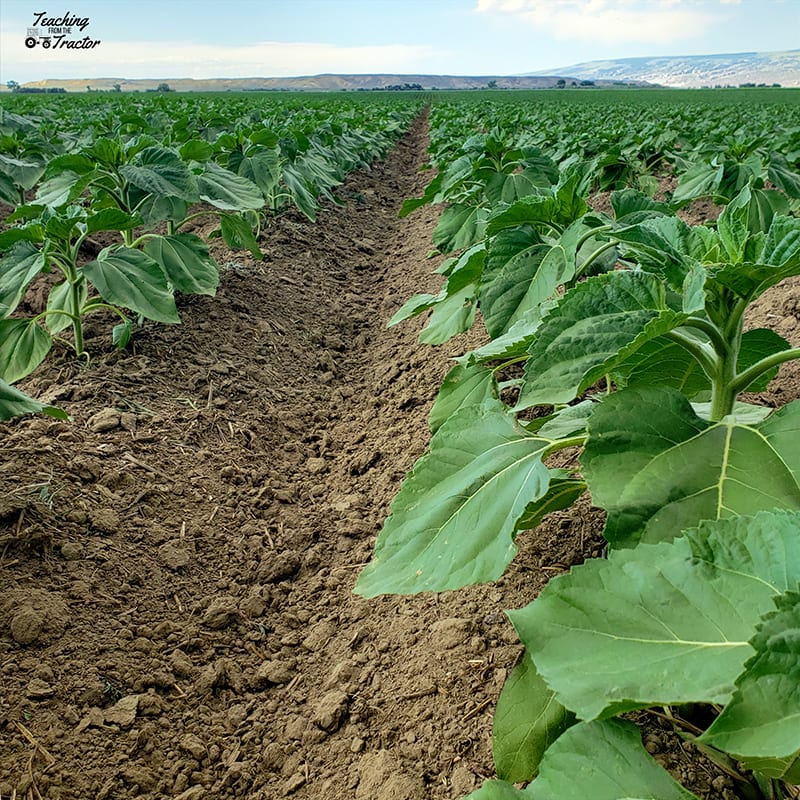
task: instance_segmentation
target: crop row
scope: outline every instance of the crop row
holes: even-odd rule
[[[526,652],[501,694],[495,718],[494,755],[498,777],[470,796],[473,800],[693,798],[648,755],[625,712],[649,708],[672,721],[677,732],[716,762],[747,797],[790,798],[800,778],[800,400],[776,410],[742,401],[741,393],[763,391],[783,363],[800,357],[800,351],[770,329],[744,330],[749,305],[784,278],[800,274],[800,219],[796,216],[800,165],[796,108],[770,118],[771,109],[748,108],[756,123],[712,107],[640,108],[642,124],[634,134],[622,122],[617,139],[589,107],[560,123],[561,105],[528,107],[505,100],[494,106],[442,104],[432,111],[432,163],[438,170],[423,197],[406,201],[405,214],[428,202],[445,204],[433,241],[449,257],[438,270],[445,278],[440,293],[413,296],[391,321],[429,314],[420,340],[439,345],[481,321],[490,341],[462,356],[445,379],[430,415],[431,444],[402,485],[355,590],[364,596],[446,590],[497,579],[514,557],[518,535],[535,528],[547,513],[568,508],[585,493],[607,514],[604,532],[610,552],[552,580],[528,607],[508,612]],[[701,194],[723,207],[717,222],[691,226],[676,213]],[[597,190],[609,190],[608,212],[593,210],[588,201]],[[556,469],[549,457],[576,447],[581,456]],[[723,177],[712,186],[696,179],[705,163]],[[761,145],[750,147],[746,132],[761,123]]]
[[[126,347],[138,321],[179,322],[175,293],[215,295],[220,273],[204,240],[189,230],[196,218],[216,219],[218,226],[209,236],[221,236],[231,249],[246,249],[259,259],[261,229],[266,218],[294,206],[313,221],[321,198],[339,202],[335,192],[349,172],[379,159],[408,125],[419,104],[361,101],[302,105],[295,100],[212,97],[114,97],[113,99],[14,97],[0,111],[0,199],[13,206],[0,240],[0,418],[38,407],[9,386],[36,369],[59,336],[80,357],[88,357],[84,334],[85,317],[97,312],[111,312],[118,320],[111,333],[115,346]],[[17,312],[30,286],[42,273],[61,274],[49,291],[46,310],[28,317]]]

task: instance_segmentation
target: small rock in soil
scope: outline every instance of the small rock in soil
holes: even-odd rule
[[[179,742],[180,749],[188,753],[198,762],[202,761],[207,756],[207,750],[205,745],[199,737],[193,734],[186,734]]]
[[[164,565],[172,570],[179,570],[186,567],[191,563],[192,557],[192,552],[178,540],[168,542],[160,546],[158,550],[159,558]]]
[[[60,551],[63,558],[68,561],[75,561],[80,559],[83,553],[83,548],[79,543],[67,542],[61,546]]]
[[[139,703],[139,695],[130,695],[123,698],[110,708],[105,710],[104,717],[106,723],[118,725],[122,728],[127,728],[131,726],[136,719]]]
[[[169,663],[171,669],[178,677],[191,678],[196,674],[197,670],[186,653],[179,649],[175,649],[170,656]]]
[[[45,699],[54,695],[56,691],[50,684],[43,680],[38,678],[33,678],[28,684],[26,688],[26,696],[30,699]]]
[[[120,519],[119,514],[114,508],[100,508],[91,512],[90,517],[90,523],[92,530],[102,533],[108,534],[112,534],[116,533],[120,526]]]
[[[41,590],[13,590],[5,593],[0,610],[0,625],[8,624],[14,641],[21,645],[44,644],[51,642],[63,635],[69,620],[69,613],[66,605],[57,594]]]
[[[121,426],[121,415],[116,409],[110,408],[105,408],[88,419],[87,423],[90,430],[97,433],[101,433],[111,431]]]
[[[294,673],[291,663],[279,660],[264,661],[258,668],[256,672],[256,686],[261,687],[270,684],[278,685],[288,683],[294,677]]]
[[[238,610],[236,602],[234,598],[227,596],[214,598],[202,618],[202,624],[207,627],[216,630],[224,628],[233,623],[238,618]]]
[[[297,553],[293,551],[289,551],[273,556],[268,556],[259,567],[257,573],[257,578],[261,581],[267,583],[276,583],[293,577],[299,570],[301,566],[301,560]]]
[[[448,618],[435,622],[431,627],[431,636],[433,640],[437,645],[446,649],[450,649],[459,646],[467,641],[475,630],[475,625],[472,620],[459,618]]]
[[[345,716],[349,703],[349,699],[348,695],[340,690],[333,690],[324,695],[317,704],[315,710],[312,720],[318,727],[330,733],[339,728]]]

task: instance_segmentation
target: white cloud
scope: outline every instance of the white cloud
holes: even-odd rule
[[[478,0],[476,10],[481,13],[513,15],[522,19],[534,27],[548,31],[556,38],[562,40],[583,40],[596,42],[605,38],[613,42],[662,42],[679,41],[702,35],[716,19],[712,14],[697,9],[696,4],[687,4],[677,0]],[[720,0],[724,2],[737,2],[737,0]]]
[[[136,78],[169,77],[207,78],[218,77],[270,77],[308,75],[330,72],[337,73],[414,72],[420,63],[434,54],[433,47],[402,45],[340,47],[335,45],[311,43],[261,42],[249,45],[229,46],[201,45],[188,42],[147,42],[103,41],[92,50],[43,50],[40,46],[29,50],[24,45],[24,35],[2,32],[0,36],[0,74],[3,82],[12,78],[21,82],[49,77],[113,77]]]

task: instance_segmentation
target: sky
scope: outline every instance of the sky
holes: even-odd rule
[[[585,61],[641,56],[710,54],[795,49],[800,47],[800,0],[0,0],[0,82],[25,82],[47,78],[161,78],[268,77],[344,73],[499,75],[555,72],[557,68]],[[64,34],[61,47],[24,46],[30,29],[36,27],[43,34],[42,24],[69,16],[83,21]],[[67,48],[66,41],[97,43],[90,47]]]

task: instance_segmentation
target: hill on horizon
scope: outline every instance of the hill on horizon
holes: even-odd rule
[[[785,87],[800,87],[800,49],[784,51],[755,52],[686,56],[639,57],[585,62],[557,68],[553,72],[575,76],[580,79],[599,80],[643,81],[678,88],[698,88],[706,86],[737,86],[748,83],[772,85],[778,83]]]

